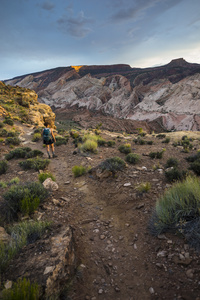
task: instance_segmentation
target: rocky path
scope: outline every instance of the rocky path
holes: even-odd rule
[[[119,172],[116,178],[105,178],[97,179],[90,174],[75,179],[72,174],[72,166],[81,164],[87,166],[95,167],[105,158],[119,155],[117,148],[100,148],[97,155],[83,156],[79,154],[73,156],[74,146],[70,140],[67,145],[56,147],[57,158],[52,159],[48,168],[55,176],[60,189],[52,194],[50,202],[45,203],[43,215],[60,226],[70,225],[74,229],[75,244],[78,267],[76,275],[72,281],[69,288],[63,295],[61,299],[74,300],[139,300],[158,299],[176,300],[180,299],[193,300],[199,300],[200,290],[199,271],[199,255],[189,249],[184,240],[173,235],[167,234],[156,238],[151,236],[147,229],[147,225],[156,200],[166,187],[165,177],[161,173],[152,171],[152,162],[144,155],[141,165],[130,167],[123,172]],[[151,192],[144,194],[138,194],[135,190],[135,185],[147,181],[151,182]],[[27,131],[25,139],[31,147],[45,151],[41,143],[30,144],[30,135]],[[172,148],[172,153],[179,150]]]

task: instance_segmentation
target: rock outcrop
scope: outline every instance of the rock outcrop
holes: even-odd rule
[[[28,123],[34,125],[43,126],[45,121],[48,121],[54,128],[55,115],[52,110],[49,106],[43,103],[38,103],[38,96],[35,91],[24,88],[18,86],[14,86],[7,85],[0,81],[0,116],[4,117],[9,116],[13,119],[18,120],[24,123]]]
[[[199,130],[200,124],[200,115],[198,114],[200,106],[200,64],[191,64],[182,59],[177,59],[164,66],[143,69],[137,68],[132,68],[128,65],[94,66],[83,66],[77,69],[73,67],[63,68],[58,68],[28,75],[21,76],[7,82],[13,85],[17,84],[24,87],[30,87],[38,93],[38,98],[39,102],[49,105],[54,109],[58,109],[67,110],[72,109],[76,112],[84,109],[94,113],[96,112],[116,118],[121,119],[129,119],[135,121],[145,121],[165,130]]]

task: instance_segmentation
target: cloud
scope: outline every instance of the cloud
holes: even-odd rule
[[[41,8],[45,10],[50,11],[54,9],[55,5],[50,1],[45,1],[42,5],[41,3]]]
[[[56,21],[59,27],[59,29],[63,31],[61,32],[67,33],[74,37],[81,38],[83,38],[87,36],[92,30],[92,29],[88,27],[88,24],[90,24],[93,22],[92,19],[88,18],[85,17],[83,11],[81,11],[75,18],[73,15],[69,16],[68,15],[64,15]]]
[[[152,1],[146,0],[142,0],[140,1],[136,1],[133,5],[132,2],[130,7],[130,1],[127,1],[126,5],[125,5],[114,14],[112,15],[111,20],[115,22],[120,22],[125,21],[136,18],[140,16],[148,9],[154,6],[159,2],[162,0],[150,0]],[[126,8],[123,7],[126,6]]]

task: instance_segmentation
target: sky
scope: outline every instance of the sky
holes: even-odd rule
[[[53,68],[78,65],[96,65],[127,64],[133,67],[139,67],[143,68],[168,64],[172,59],[183,58],[190,63],[200,63],[200,0],[194,0],[0,0],[0,80],[10,79],[17,76]]]

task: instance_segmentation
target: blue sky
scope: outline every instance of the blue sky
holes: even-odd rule
[[[128,64],[134,67],[148,67],[165,64],[176,58],[182,57],[189,62],[200,63],[200,0],[194,0],[39,0],[0,0],[1,5],[0,14],[0,80],[12,78],[16,76],[61,66],[80,65]]]

